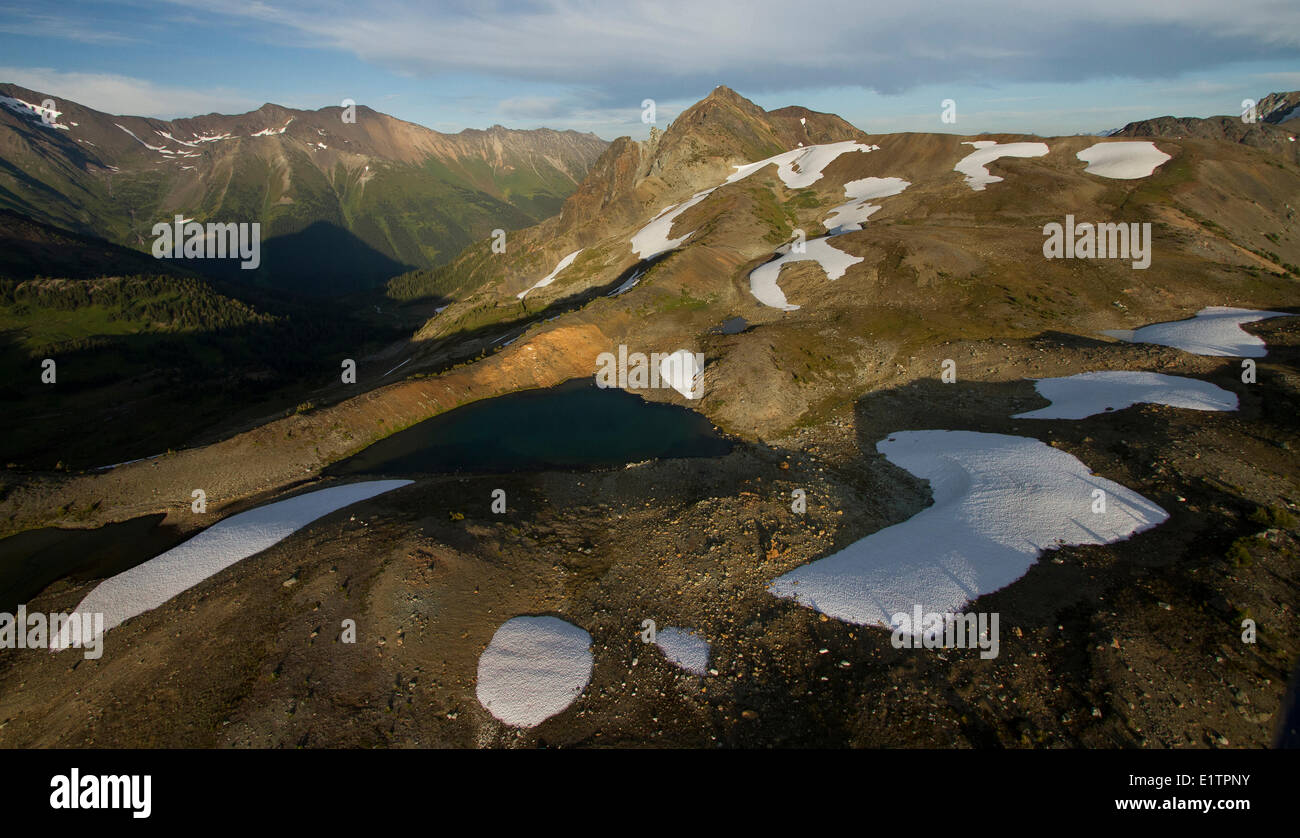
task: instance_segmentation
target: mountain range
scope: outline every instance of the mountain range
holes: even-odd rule
[[[1292,140],[1294,92],[1260,99],[1262,120],[1152,118],[1109,137],[867,132],[837,116],[792,106],[770,111],[721,86],[643,140],[517,131],[520,143],[559,143],[555,152],[489,152],[492,131],[454,135],[474,148],[456,157],[428,132],[359,108],[355,127],[330,113],[274,110],[181,122],[95,120],[65,103],[51,128],[34,93],[10,88],[0,133],[0,379],[6,422],[0,445],[0,528],[17,571],[12,597],[35,613],[70,612],[104,581],[270,509],[352,481],[346,466],[387,445],[424,449],[415,425],[517,409],[431,443],[511,459],[527,441],[603,454],[613,437],[663,436],[592,408],[588,428],[517,406],[537,396],[611,396],[647,413],[683,415],[726,438],[728,453],[560,469],[454,469],[378,459],[373,474],[405,485],[326,516],[232,565],[224,542],[220,572],[150,605],[110,635],[114,652],[84,663],[53,654],[0,657],[0,746],[679,746],[1263,747],[1300,644],[1295,615],[1300,331],[1300,283],[1300,163]],[[968,592],[972,613],[1002,615],[1002,657],[899,648],[885,628],[827,611],[816,579],[795,602],[776,586],[853,547],[893,531],[904,554],[953,545],[924,568],[889,577]],[[530,729],[499,724],[482,690],[484,652],[511,614],[560,617],[590,634],[594,675],[571,708]],[[144,220],[184,211],[204,220],[238,209],[247,218],[308,225],[267,237],[268,273],[255,286],[152,260],[141,242]],[[1173,377],[1220,392],[1222,406],[1112,399],[1084,418],[1042,416],[1050,384],[1082,376]],[[919,469],[896,446],[928,459],[954,438],[1011,440],[1034,463],[1073,462],[1075,488],[1061,495],[1037,468],[1018,467],[992,485],[960,458]],[[684,351],[704,364],[696,388],[658,387],[603,394],[588,386],[603,357]],[[1214,307],[1248,308],[1265,317],[1216,336],[1256,351],[1245,358],[1135,340]],[[1142,231],[1149,259],[1048,256],[1046,231],[1076,221]],[[1164,522],[1129,537],[1063,541],[1024,524],[1044,516],[1092,532],[1102,513],[1129,514],[1114,486],[1147,500]],[[438,214],[450,194],[478,211],[459,252],[402,250],[390,232]],[[691,675],[638,636],[648,620],[707,639],[708,660]],[[330,276],[278,274],[271,245],[296,236],[338,262]],[[555,170],[535,221],[518,204],[522,161],[562,160],[569,143],[586,150]],[[964,554],[1005,542],[1034,548],[1013,582],[965,563]],[[872,599],[882,587],[831,573],[830,599]],[[333,221],[307,220],[308,194],[339,210]],[[349,236],[388,261],[347,262]],[[359,627],[357,645],[338,643],[344,619]],[[57,384],[41,381],[43,360],[57,360]],[[1242,642],[1245,620],[1259,623],[1259,643]]]
[[[111,115],[40,92],[0,83],[0,207],[73,232],[98,236],[113,243],[148,250],[153,224],[180,216],[201,222],[261,222],[265,257],[254,281],[316,294],[341,293],[371,287],[405,271],[446,263],[466,245],[496,229],[515,230],[553,215],[608,144],[596,136],[572,131],[490,129],[444,134],[360,106],[296,110],[269,104],[243,115],[214,114],[171,120]]]

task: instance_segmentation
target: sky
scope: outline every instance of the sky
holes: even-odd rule
[[[1300,2],[1296,0],[963,0],[865,0],[792,3],[787,0],[674,0],[624,4],[609,0],[175,0],[0,2],[0,79],[110,113],[171,118],[212,112],[241,113],[267,102],[308,110],[352,101],[446,133],[498,124],[514,128],[548,127],[593,132],[606,139],[647,136],[643,102],[653,100],[658,128],[722,83],[768,109],[794,104],[838,114],[867,132],[1034,133],[1044,136],[1098,132],[1157,115],[1198,116],[1240,113],[1243,99],[1300,88]],[[954,101],[955,122],[943,122],[943,101]]]

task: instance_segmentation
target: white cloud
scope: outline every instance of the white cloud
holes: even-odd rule
[[[547,119],[567,112],[562,97],[540,96],[513,97],[502,101],[498,105],[498,110],[503,114],[513,119]]]
[[[74,17],[67,17],[38,13],[10,6],[0,7],[0,13],[10,19],[0,23],[0,33],[14,34],[29,37],[43,37],[69,40],[82,43],[101,45],[112,45],[133,43],[136,39]]]
[[[640,102],[635,102],[630,106],[603,107],[595,104],[600,99],[595,96],[574,95],[570,96],[526,96],[510,98],[497,103],[495,114],[517,127],[561,127],[573,130],[596,133],[602,136],[619,136],[633,132],[644,134],[650,128],[640,122]],[[656,120],[661,129],[693,102],[689,100],[656,102]]]
[[[314,44],[351,53],[366,61],[420,74],[477,72],[529,81],[596,84],[606,96],[622,98],[638,91],[665,98],[722,82],[754,91],[841,83],[894,91],[939,80],[1074,80],[1121,75],[1155,77],[1263,55],[1293,55],[1300,46],[1300,5],[1291,0],[1156,0],[1095,0],[1091,2],[992,0],[885,2],[830,0],[800,8],[781,0],[664,0],[632,6],[593,0],[531,0],[527,2],[423,2],[390,0],[380,3],[290,0],[271,6],[244,0],[170,0],[176,3],[292,32]]]
[[[48,68],[0,66],[0,79],[40,92],[71,100],[87,107],[113,114],[156,117],[166,119],[214,112],[236,113],[250,110],[260,105],[231,90],[217,87],[199,89],[160,85],[146,80],[108,73],[66,72]]]

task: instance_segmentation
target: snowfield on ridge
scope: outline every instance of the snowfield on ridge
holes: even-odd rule
[[[1085,173],[1113,179],[1138,179],[1152,175],[1157,167],[1169,160],[1171,156],[1161,151],[1150,141],[1118,141],[1095,144],[1075,154],[1078,159],[1087,163]]]
[[[737,170],[717,186],[697,192],[685,201],[665,208],[631,238],[632,249],[642,260],[651,258],[679,246],[693,235],[693,231],[675,239],[670,238],[672,226],[677,217],[706,198],[720,186],[740,181],[769,165],[776,164],[778,176],[788,188],[800,188],[808,186],[820,179],[825,168],[841,155],[852,151],[867,152],[878,150],[879,146],[862,144],[853,140],[796,148],[753,163],[733,166]]]
[[[961,143],[973,146],[975,150],[956,163],[953,170],[965,175],[967,183],[973,191],[982,191],[990,184],[1003,181],[1002,177],[991,174],[987,168],[988,164],[1002,157],[1032,158],[1044,156],[1049,153],[1049,147],[1043,142],[1024,142],[1000,144],[995,141],[981,140]]]

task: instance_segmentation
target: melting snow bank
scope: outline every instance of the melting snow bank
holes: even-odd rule
[[[848,202],[835,208],[823,223],[832,235],[861,230],[864,222],[882,206],[867,203],[872,199],[887,197],[898,194],[905,190],[911,183],[900,178],[894,177],[887,178],[870,177],[846,183],[844,189]]]
[[[694,231],[675,239],[669,239],[672,226],[677,217],[701,201],[714,191],[715,187],[697,193],[682,203],[665,208],[631,238],[632,250],[643,260],[652,258],[677,247],[692,235]]]
[[[780,273],[783,267],[794,262],[812,260],[818,262],[830,280],[839,279],[852,264],[860,263],[864,258],[850,255],[830,245],[829,239],[851,231],[860,231],[864,222],[881,206],[868,203],[872,199],[887,197],[901,193],[912,184],[900,178],[884,178],[870,177],[845,183],[844,189],[849,201],[835,208],[823,222],[829,231],[827,236],[805,242],[803,253],[794,252],[790,244],[777,250],[784,255],[757,268],[750,275],[750,291],[761,304],[787,311],[798,310],[798,305],[789,304],[778,284]]]
[[[788,303],[778,283],[781,270],[785,265],[801,261],[816,261],[826,273],[828,279],[833,280],[843,276],[848,267],[863,261],[863,257],[853,256],[830,245],[830,235],[804,242],[804,253],[795,253],[789,245],[783,246],[784,255],[757,268],[750,275],[750,290],[754,297],[764,305],[788,311],[798,310],[800,306]]]
[[[613,291],[606,296],[610,297],[615,297],[620,295],[629,291],[638,284],[640,279],[648,269],[648,266],[639,268],[633,272],[631,276]]]
[[[556,617],[514,617],[499,628],[479,660],[476,693],[479,701],[494,717],[512,726],[533,727],[567,708],[584,690],[589,682],[593,666],[590,635],[584,630]]]
[[[954,170],[965,175],[967,184],[975,191],[983,191],[986,185],[1004,180],[1002,177],[992,175],[985,166],[1002,157],[1028,158],[1045,156],[1049,151],[1048,145],[1040,142],[1027,142],[1000,144],[994,141],[967,141],[962,144],[972,145],[976,150],[962,159],[954,166]]]
[[[148,149],[169,154],[174,153],[164,147],[150,145],[141,139],[130,130],[120,124],[114,123],[117,127],[125,132],[142,145]]]
[[[1152,324],[1135,330],[1105,330],[1103,334],[1128,342],[1157,344],[1177,348],[1193,354],[1226,357],[1264,357],[1268,351],[1263,340],[1242,330],[1241,325],[1259,320],[1283,316],[1294,316],[1287,313],[1212,306],[1203,309],[1190,319]]]
[[[854,151],[867,152],[878,150],[878,146],[859,143],[855,141],[844,141],[793,149],[757,162],[733,167],[738,170],[724,180],[723,185],[737,182],[771,164],[777,164],[777,175],[788,188],[801,188],[810,185],[822,177],[824,169],[842,154]],[[673,224],[677,217],[706,198],[719,187],[714,187],[696,193],[684,202],[666,207],[631,238],[632,250],[644,261],[679,246],[691,236],[694,231],[675,239],[669,238]]]
[[[1023,576],[1043,551],[1064,545],[1103,544],[1122,540],[1166,521],[1168,514],[1152,502],[1125,487],[1091,474],[1087,466],[1071,455],[1031,438],[965,431],[912,431],[895,433],[876,445],[889,461],[930,482],[934,503],[909,520],[879,531],[830,556],[783,575],[773,582],[769,591],[846,622],[892,627],[891,616],[900,612],[955,613],[976,597],[1002,588]]]
[[[1195,379],[1148,372],[1120,371],[1083,373],[1066,377],[1042,379],[1035,382],[1038,393],[1052,402],[1050,406],[1016,415],[1012,418],[1059,419],[1080,419],[1110,410],[1120,410],[1138,403],[1161,404],[1181,408],[1209,411],[1235,411],[1238,407],[1237,395],[1211,383]]]
[[[580,249],[564,257],[547,276],[540,280],[532,286],[516,295],[518,299],[522,299],[531,291],[551,284],[560,272],[569,266],[582,251],[582,247]]]
[[[1076,157],[1088,164],[1084,172],[1112,179],[1136,179],[1150,176],[1158,166],[1169,160],[1171,156],[1161,151],[1150,141],[1097,143],[1077,153]]]
[[[697,675],[706,675],[710,654],[710,646],[707,641],[693,632],[673,627],[666,627],[656,632],[655,642],[668,660],[683,669]]]
[[[249,510],[222,520],[192,538],[148,561],[101,582],[77,606],[76,613],[104,613],[104,631],[118,626],[130,618],[158,607],[179,594],[232,565],[269,548],[308,524],[341,508],[412,483],[408,480],[384,480],[355,483],[323,489]],[[60,634],[60,644],[66,644],[70,638]]]
[[[0,95],[0,104],[14,112],[33,119],[48,128],[69,131],[69,125],[58,123],[58,118],[62,115],[60,111],[24,101],[16,98]]]
[[[825,168],[841,155],[853,151],[868,152],[879,150],[879,146],[863,144],[855,141],[841,141],[839,142],[801,147],[753,163],[734,167],[738,170],[728,177],[724,183],[733,183],[743,179],[767,166],[774,163],[778,166],[777,175],[788,188],[800,188],[808,186],[820,179]]]

